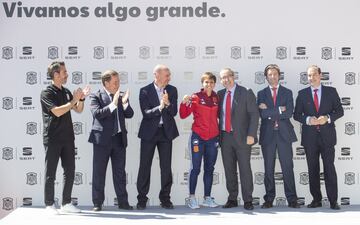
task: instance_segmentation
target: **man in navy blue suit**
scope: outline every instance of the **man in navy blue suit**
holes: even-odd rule
[[[125,125],[125,118],[131,118],[134,112],[130,105],[128,100],[129,96],[129,89],[124,93],[120,92],[119,74],[113,70],[107,70],[101,76],[103,87],[95,93],[90,95],[91,102],[90,105],[93,121],[92,128],[88,142],[93,143],[93,166],[92,189],[92,199],[94,206],[93,210],[98,211],[102,210],[102,205],[105,199],[104,192],[106,171],[109,158],[111,158],[113,181],[119,209],[130,210],[134,208],[128,204],[128,195],[126,189],[126,177],[125,166],[126,158],[127,136],[127,131]]]
[[[299,91],[294,112],[294,119],[298,121],[302,124],[302,131],[301,144],[304,146],[307,160],[309,177],[310,191],[313,198],[312,202],[306,207],[311,208],[322,207],[322,196],[320,186],[320,171],[319,156],[321,156],[323,163],[323,167],[327,197],[330,203],[330,208],[337,210],[340,208],[337,202],[338,195],[337,176],[334,164],[336,138],[335,121],[344,115],[339,96],[335,88],[321,85],[321,70],[318,66],[312,65],[307,69],[308,79],[310,86]]]
[[[270,64],[265,69],[264,74],[268,82],[269,86],[258,92],[257,99],[260,111],[261,121],[259,144],[261,145],[264,159],[265,177],[264,181],[265,185],[266,193],[264,197],[265,202],[263,203],[262,208],[269,208],[273,207],[273,201],[275,197],[276,190],[275,185],[274,173],[276,154],[276,150],[278,154],[282,172],[283,173],[285,194],[288,202],[288,206],[292,208],[301,208],[297,201],[296,189],[294,180],[292,143],[297,141],[293,126],[289,120],[292,116],[294,107],[293,100],[292,91],[284,87],[279,84],[280,74],[280,70],[278,66],[274,64]]]
[[[154,69],[154,82],[140,89],[139,97],[141,110],[143,116],[138,135],[141,140],[140,153],[140,163],[137,180],[138,200],[137,209],[144,210],[148,199],[147,195],[149,191],[150,181],[151,167],[155,149],[157,147],[160,161],[161,181],[161,189],[159,195],[161,206],[166,209],[172,209],[173,205],[170,199],[170,194],[172,183],[171,158],[172,158],[172,140],[176,138],[179,134],[174,118],[178,111],[178,106],[177,101],[178,95],[176,87],[168,84],[170,80],[170,71],[168,67],[164,65],[157,65]]]

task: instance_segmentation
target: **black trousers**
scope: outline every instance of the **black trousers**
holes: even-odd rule
[[[265,201],[273,202],[276,195],[276,187],[275,183],[274,174],[276,155],[276,150],[278,153],[281,169],[283,175],[285,195],[289,204],[290,203],[298,200],[297,198],[295,182],[293,168],[293,160],[292,143],[286,142],[280,138],[278,131],[275,131],[273,138],[271,143],[261,146],[263,154],[264,159],[265,177],[264,181],[266,193],[264,197]]]
[[[107,167],[109,159],[111,158],[112,171],[113,179],[113,183],[119,206],[120,205],[128,204],[128,194],[126,188],[126,173],[125,169],[126,155],[126,149],[123,147],[121,133],[116,134],[118,135],[112,136],[110,145],[105,146],[94,144],[93,147],[93,164],[92,187],[92,198],[93,204],[101,206],[103,204],[105,197],[104,191],[106,174]]]
[[[330,203],[334,203],[337,202],[338,194],[337,177],[336,170],[334,164],[335,154],[335,150],[334,146],[327,146],[322,140],[322,139],[319,133],[317,138],[317,144],[312,146],[304,146],[305,149],[308,168],[309,178],[310,192],[312,196],[314,201],[321,201],[322,199],[321,189],[320,182],[320,169],[319,156],[321,155],[323,166],[325,185],[327,196]]]
[[[58,143],[49,143],[46,145],[44,145],[45,149],[45,180],[44,197],[45,205],[48,206],[54,204],[54,183],[56,179],[56,172],[59,159],[61,157],[61,164],[64,171],[63,176],[63,181],[62,206],[71,202],[71,195],[73,186],[75,171],[75,148],[73,140],[68,142]]]
[[[138,201],[144,203],[148,201],[147,195],[149,191],[150,183],[150,178],[152,162],[154,154],[155,148],[157,147],[159,155],[160,162],[161,180],[161,189],[159,194],[159,198],[161,202],[165,202],[170,201],[170,194],[172,183],[172,172],[171,168],[172,148],[172,140],[168,140],[165,135],[163,128],[158,128],[157,132],[153,139],[149,141],[142,139],[141,138],[140,156],[140,163],[138,175],[137,179]]]

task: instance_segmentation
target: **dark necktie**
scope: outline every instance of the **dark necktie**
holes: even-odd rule
[[[113,135],[116,135],[117,134],[119,129],[118,126],[118,108],[115,108],[114,113],[113,111],[114,115],[114,122]],[[111,100],[113,100],[114,96],[114,94],[110,94]]]
[[[231,91],[228,91],[226,100],[225,115],[225,131],[227,132],[231,132]]]

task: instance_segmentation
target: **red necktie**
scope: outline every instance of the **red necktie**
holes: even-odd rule
[[[226,100],[225,117],[225,131],[227,132],[231,132],[231,91],[228,91],[227,97]]]
[[[276,92],[277,88],[275,87],[272,88],[273,94],[273,99],[274,107],[276,107],[276,100],[277,96]],[[274,126],[276,128],[278,128],[278,123],[279,122],[275,121]]]
[[[273,93],[273,101],[275,107],[276,105],[276,100],[277,96],[276,92],[277,88],[275,86],[273,89],[272,87]]]
[[[317,113],[319,110],[319,104],[317,92],[319,90],[317,89],[312,90],[314,91],[314,102]]]

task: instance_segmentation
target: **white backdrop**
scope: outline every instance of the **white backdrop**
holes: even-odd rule
[[[285,0],[263,1],[221,1],[217,0],[199,1],[106,1],[58,1],[25,0],[17,2],[1,1],[0,9],[0,97],[2,102],[0,121],[1,126],[0,141],[1,154],[0,163],[0,218],[20,206],[43,205],[43,190],[44,152],[42,142],[42,124],[40,100],[40,91],[51,82],[46,77],[46,66],[53,60],[64,60],[69,73],[67,86],[71,91],[78,86],[90,85],[93,91],[101,88],[100,73],[106,69],[115,69],[121,73],[121,89],[131,88],[130,102],[135,112],[134,118],[127,120],[129,145],[127,149],[127,163],[129,202],[136,205],[136,180],[139,163],[139,141],[137,134],[141,116],[138,99],[139,89],[153,80],[152,69],[157,63],[167,64],[173,73],[171,83],[179,89],[179,104],[184,94],[190,94],[200,89],[200,75],[207,70],[218,74],[221,68],[229,67],[236,71],[237,83],[253,89],[255,93],[266,86],[262,71],[267,64],[274,63],[279,65],[283,73],[282,84],[293,90],[295,102],[298,90],[306,87],[304,73],[309,64],[318,64],[324,72],[323,84],[337,87],[346,115],[336,122],[338,137],[335,162],[338,174],[340,204],[360,204],[359,183],[359,173],[360,153],[356,151],[359,134],[359,99],[360,51],[358,22],[360,18],[358,11],[360,4],[357,0],[337,1],[289,1]],[[92,147],[87,141],[92,121],[87,99],[83,114],[72,113],[76,137],[76,179],[73,191],[73,201],[80,206],[91,205]],[[181,135],[174,141],[173,154],[173,168],[174,184],[172,190],[172,199],[175,204],[184,204],[188,193],[187,178],[189,163],[186,146],[193,118],[182,120],[177,115],[176,120]],[[305,155],[299,141],[293,144],[297,193],[303,202],[311,201],[307,180]],[[252,165],[255,185],[254,202],[262,204],[264,195],[262,154],[259,146],[254,146],[252,154]],[[213,195],[218,203],[225,203],[227,196],[221,156],[219,153],[214,176]],[[149,205],[159,205],[158,192],[160,187],[158,157],[154,156]],[[276,169],[277,197],[276,204],[285,204],[280,168],[278,163]],[[114,194],[110,169],[107,176],[105,205],[114,205]],[[62,170],[59,164],[56,185],[56,197],[61,199],[62,179]],[[197,194],[200,199],[203,194],[202,181],[198,183]],[[297,122],[293,122],[299,139],[300,127]],[[326,202],[325,188],[322,181],[323,194]],[[218,81],[216,90],[222,88]],[[191,17],[189,11],[195,11]]]

